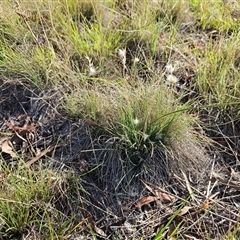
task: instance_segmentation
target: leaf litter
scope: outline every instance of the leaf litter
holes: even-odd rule
[[[2,152],[9,154],[12,158],[17,158],[17,154],[16,154],[12,145],[11,141],[7,140],[6,140],[2,143],[1,148]]]

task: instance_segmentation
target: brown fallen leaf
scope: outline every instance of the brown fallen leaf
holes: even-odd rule
[[[12,124],[6,120],[5,119],[5,123],[8,127],[10,129],[17,132],[24,131],[32,131],[36,129],[36,126],[31,126],[33,125],[26,126],[26,124],[22,127],[16,126]]]
[[[2,151],[3,152],[9,154],[11,154],[9,155],[13,158],[17,158],[17,156],[13,149],[14,149],[11,142],[12,141],[6,140],[2,143],[1,147]]]
[[[156,191],[156,195],[158,198],[159,199],[163,201],[161,202],[168,203],[176,201],[174,200],[176,199],[172,196],[168,194],[158,191]]]
[[[132,209],[141,208],[141,207],[157,200],[158,200],[158,198],[153,196],[147,196],[142,198],[137,202],[137,203],[132,206]]]
[[[166,192],[161,191],[155,187],[151,187],[143,181],[141,179],[141,181],[144,185],[151,193],[157,197],[157,199],[161,200],[162,202],[167,203],[173,202],[175,201],[175,197],[174,196],[170,194],[165,191]]]
[[[207,199],[205,202],[198,207],[194,207],[184,206],[179,213],[178,216],[183,216],[188,213],[190,214],[188,215],[192,217],[196,216],[196,214],[200,213],[204,210],[208,209],[209,207],[209,202]]]
[[[192,209],[192,207],[186,206],[184,206],[178,214],[178,216],[182,216],[189,212],[190,209]]]
[[[99,228],[94,224],[93,226],[91,223],[92,227],[97,234],[102,236],[107,237],[107,236],[103,230]]]

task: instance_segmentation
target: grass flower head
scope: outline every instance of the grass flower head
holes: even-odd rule
[[[135,125],[139,124],[139,121],[136,117],[133,121],[133,122]]]
[[[172,85],[173,85],[177,84],[179,80],[175,75],[171,74],[167,75],[166,81],[167,79],[167,84]]]
[[[170,74],[172,74],[173,73],[175,69],[173,65],[170,63],[171,64],[167,64],[165,68],[166,68],[166,72]]]

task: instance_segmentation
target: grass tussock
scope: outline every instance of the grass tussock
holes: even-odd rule
[[[227,38],[227,39],[221,36],[216,40],[211,41],[207,46],[201,58],[205,60],[200,63],[199,68],[197,81],[199,86],[200,91],[202,92],[203,96],[208,98],[207,100],[210,104],[216,102],[223,107],[230,105],[236,101],[239,97],[239,88],[238,86],[239,82],[234,80],[239,77],[238,65],[239,55],[239,37],[237,33]],[[209,95],[213,98],[209,99]]]
[[[184,138],[183,137],[195,120],[194,118],[186,114],[189,105],[180,105],[175,101],[173,89],[166,87],[161,80],[154,83],[145,83],[139,82],[133,87],[128,83],[96,84],[93,86],[90,85],[88,89],[80,89],[69,96],[66,103],[66,107],[69,111],[69,114],[75,116],[77,115],[84,119],[91,118],[104,129],[111,133],[115,137],[119,138],[129,149],[145,149],[150,152],[157,146],[166,147],[174,141]]]
[[[1,229],[1,239],[7,238],[18,239],[21,237],[33,237],[49,239],[53,239],[66,236],[71,232],[74,227],[74,219],[77,217],[73,215],[67,216],[69,210],[63,212],[62,203],[67,204],[64,199],[64,195],[68,190],[67,175],[62,175],[54,173],[54,171],[45,169],[40,170],[33,170],[26,167],[24,162],[20,162],[17,168],[13,167],[10,167],[3,163],[1,163],[1,182],[0,203],[1,209],[0,213]]]

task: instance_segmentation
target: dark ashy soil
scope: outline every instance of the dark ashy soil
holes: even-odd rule
[[[99,239],[113,239],[117,236],[121,239],[153,239],[156,234],[169,220],[177,210],[182,207],[187,198],[188,211],[178,215],[169,227],[165,237],[169,236],[176,226],[181,224],[181,239],[190,239],[189,236],[198,239],[218,239],[229,230],[230,226],[236,226],[238,219],[239,195],[240,185],[239,162],[238,158],[239,154],[238,148],[240,131],[238,120],[227,119],[224,113],[220,114],[217,110],[203,114],[205,124],[208,128],[207,133],[216,141],[216,146],[211,149],[204,149],[199,146],[185,144],[185,153],[180,152],[178,157],[158,149],[150,156],[142,156],[144,164],[136,166],[125,159],[127,158],[126,153],[112,136],[103,132],[99,134],[100,129],[90,124],[86,119],[71,119],[63,107],[64,100],[61,93],[62,89],[56,89],[40,92],[32,86],[13,80],[0,79],[0,132],[15,132],[8,125],[17,127],[34,126],[34,130],[19,133],[26,141],[15,137],[13,144],[15,149],[25,157],[26,161],[32,158],[31,147],[40,151],[52,146],[55,149],[44,156],[31,166],[32,167],[40,165],[60,171],[72,169],[72,174],[80,177],[79,185],[85,190],[79,191],[69,191],[68,205],[62,207],[62,211],[69,215],[76,215],[76,222],[88,217],[93,229]],[[85,234],[91,239],[88,229],[84,228],[75,233],[71,239],[78,239]],[[158,200],[143,204],[145,197],[154,197],[154,191],[161,195]],[[3,159],[8,163],[17,163],[9,154],[2,152]],[[195,157],[199,161],[187,168],[189,160]],[[182,166],[175,158],[181,158]],[[194,192],[189,199],[190,191]],[[184,169],[184,173],[180,170],[180,166]],[[175,197],[173,202],[169,196]],[[168,197],[162,197],[164,192]],[[180,142],[179,148],[183,147]]]

